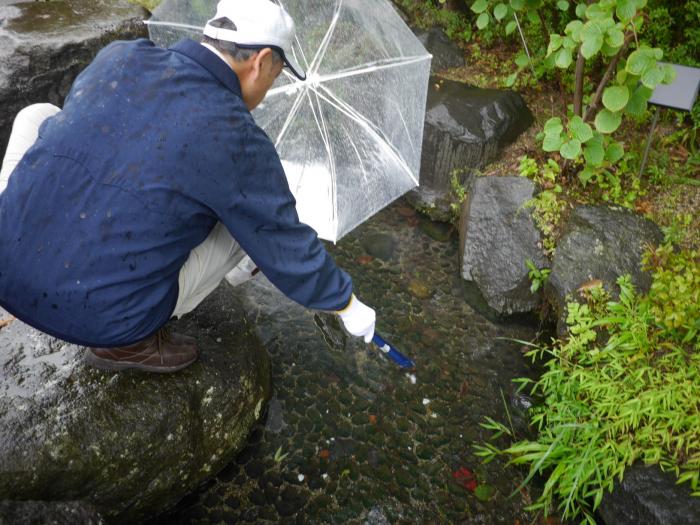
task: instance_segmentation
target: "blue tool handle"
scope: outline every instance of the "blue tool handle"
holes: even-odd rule
[[[403,368],[415,368],[415,363],[400,352],[394,347],[388,343],[375,331],[372,341],[388,357],[398,364]]]

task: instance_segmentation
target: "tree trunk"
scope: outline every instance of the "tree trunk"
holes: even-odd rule
[[[574,101],[574,114],[583,117],[583,87],[584,79],[585,59],[583,56],[579,46],[577,57],[575,72]]]

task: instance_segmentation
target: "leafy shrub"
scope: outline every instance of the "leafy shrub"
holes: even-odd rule
[[[679,475],[679,482],[688,482],[695,496],[700,496],[700,414],[697,409],[700,387],[700,261],[697,252],[677,252],[667,244],[648,254],[647,264],[653,271],[653,284],[649,293],[643,296],[636,293],[628,276],[619,279],[620,297],[617,302],[606,301],[604,293],[590,291],[587,304],[572,303],[568,305],[569,339],[554,342],[549,346],[535,346],[529,354],[533,359],[547,356],[546,371],[538,381],[519,379],[522,387],[531,386],[532,393],[541,397],[542,404],[531,410],[531,422],[539,431],[536,439],[519,441],[502,451],[490,442],[478,447],[476,452],[488,461],[497,455],[509,456],[511,465],[529,465],[529,473],[523,485],[538,474],[546,478],[542,496],[530,507],[549,513],[558,510],[565,519],[579,518],[588,523],[595,523],[593,513],[616,479],[622,479],[625,468],[637,461],[658,465]],[[505,434],[514,437],[508,427],[490,419],[482,426],[495,432],[494,437]]]

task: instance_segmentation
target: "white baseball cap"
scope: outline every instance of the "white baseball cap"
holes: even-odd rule
[[[292,49],[292,43],[295,33],[294,23],[290,15],[279,5],[269,0],[222,0],[218,3],[215,17],[208,21],[203,31],[204,35],[214,39],[232,42],[242,48],[255,49],[269,47],[278,51],[281,55],[284,62],[291,70],[295,76],[301,80],[306,80],[306,74],[293,58]],[[227,29],[210,25],[213,21],[226,17],[232,24],[231,29]]]

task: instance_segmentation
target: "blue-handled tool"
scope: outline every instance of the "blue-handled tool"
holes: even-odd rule
[[[400,352],[394,347],[388,343],[375,331],[372,341],[384,354],[398,364],[401,368],[415,368],[415,363]]]

